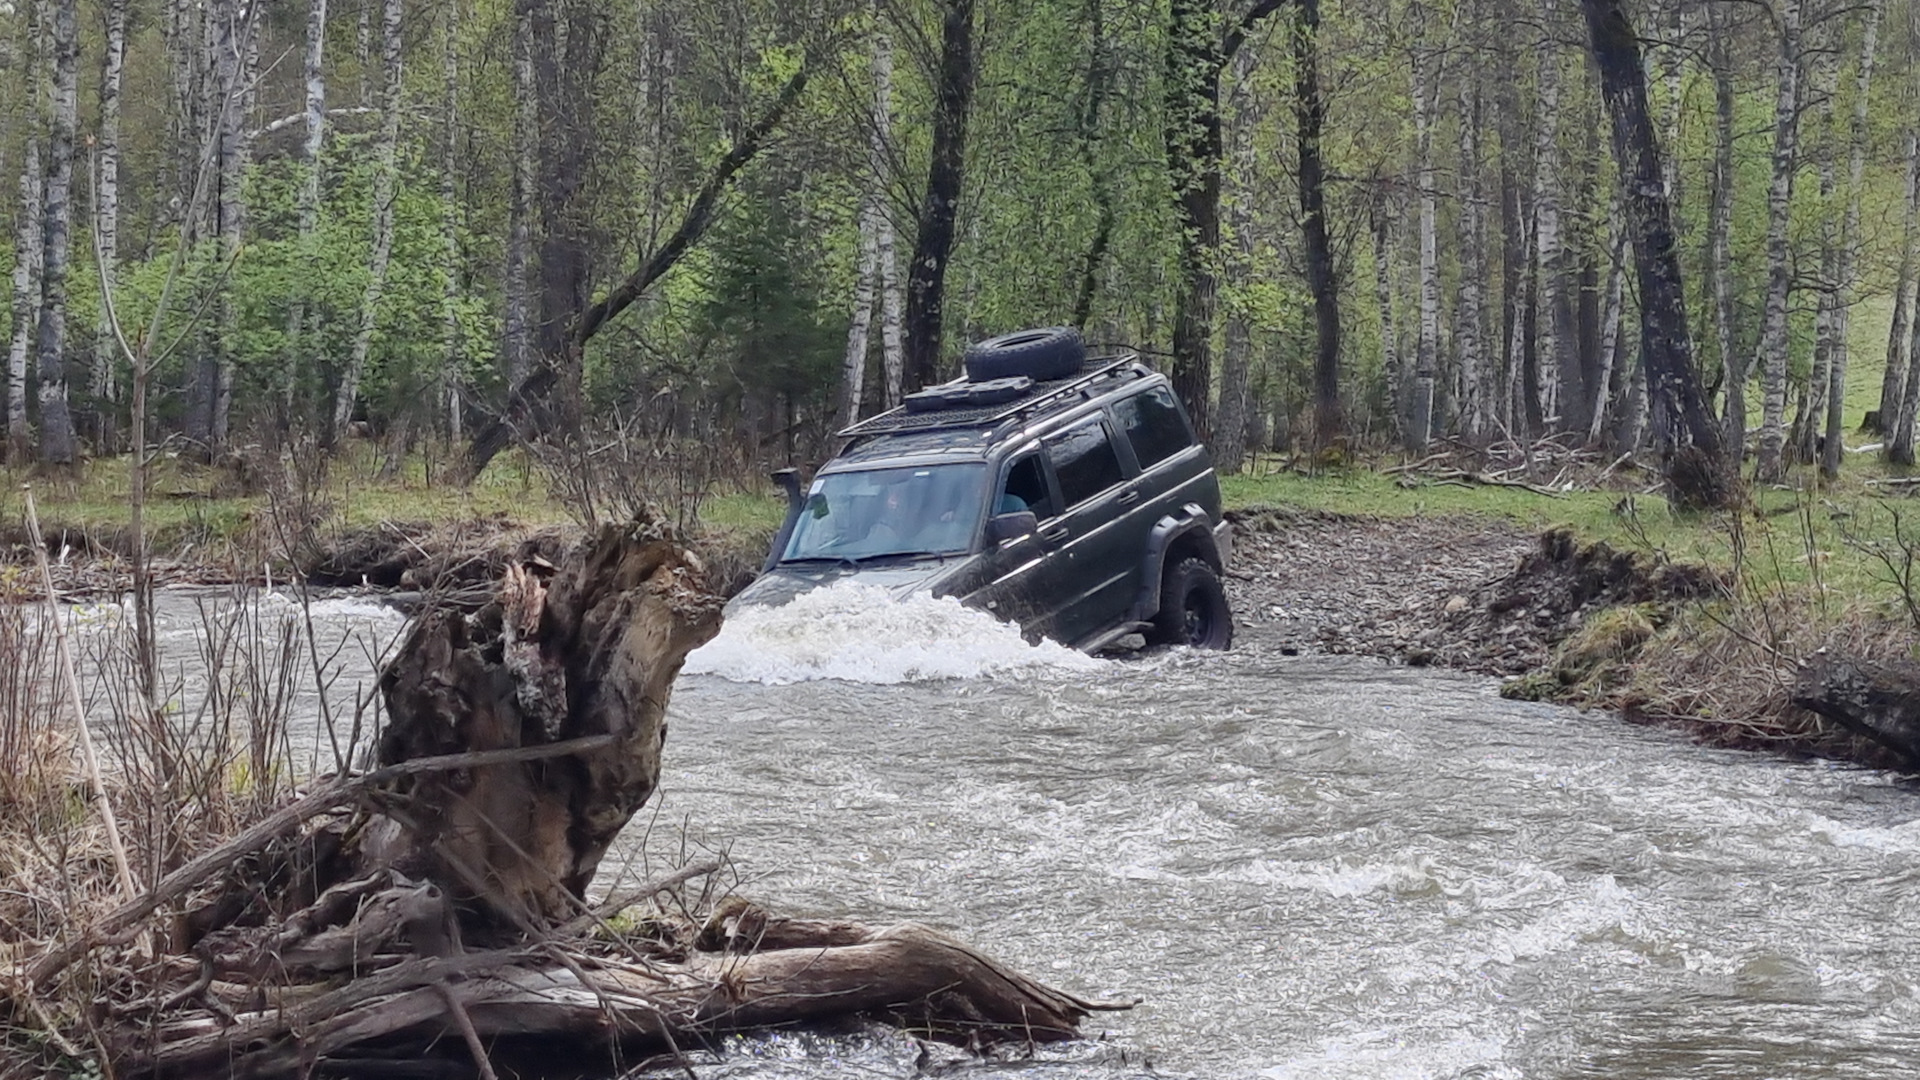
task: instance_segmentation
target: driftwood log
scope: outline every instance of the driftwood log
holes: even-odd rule
[[[666,532],[641,523],[602,530],[557,565],[540,561],[509,568],[494,600],[475,612],[440,610],[421,616],[381,678],[390,719],[373,771],[331,781],[249,831],[166,877],[149,895],[114,912],[90,939],[48,952],[24,970],[31,986],[45,986],[89,950],[125,941],[142,922],[195,895],[172,948],[109,997],[102,1029],[121,1077],[380,1075],[612,1075],[653,1054],[679,1054],[732,1031],[868,1017],[962,1045],[1066,1040],[1092,1010],[1127,1007],[1073,997],[1008,970],[939,932],[912,924],[884,928],[777,918],[733,895],[703,906],[683,886],[716,870],[699,864],[596,908],[587,890],[614,837],[653,792],[659,778],[668,694],[686,653],[718,631],[718,600],[703,586],[700,563]]]
[[[1871,661],[1834,654],[1822,649],[1801,666],[1791,696],[1792,704],[1809,710],[1893,751],[1910,768],[1920,768],[1920,664],[1901,660]]]

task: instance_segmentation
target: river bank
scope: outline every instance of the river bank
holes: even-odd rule
[[[1503,696],[1613,711],[1632,721],[1675,727],[1710,745],[1831,758],[1881,768],[1914,768],[1913,756],[1842,727],[1795,702],[1805,661],[1830,650],[1871,660],[1897,660],[1912,648],[1909,628],[1862,605],[1818,618],[1792,590],[1756,591],[1733,571],[1583,540],[1568,527],[1531,531],[1505,519],[1456,515],[1421,518],[1376,517],[1287,508],[1253,508],[1236,513],[1236,556],[1227,584],[1242,642],[1261,641],[1285,652],[1358,655],[1409,666],[1441,666],[1501,677]]]

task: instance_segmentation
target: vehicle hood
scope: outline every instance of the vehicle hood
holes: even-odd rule
[[[777,607],[808,591],[844,580],[849,580],[885,589],[898,600],[919,592],[931,592],[966,557],[952,556],[944,559],[932,558],[858,566],[827,564],[775,565],[727,603],[729,613],[745,607]]]

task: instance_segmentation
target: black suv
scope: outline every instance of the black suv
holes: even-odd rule
[[[888,588],[898,598],[919,592],[951,597],[1019,624],[1031,640],[1044,636],[1091,652],[1136,631],[1152,643],[1227,648],[1233,627],[1221,583],[1231,543],[1215,472],[1170,384],[1129,352],[1089,358],[1077,330],[1054,328],[1005,335],[970,346],[965,355],[967,377],[908,396],[901,406],[840,431],[848,441],[803,492],[790,470],[775,475],[787,488],[791,507],[761,576],[728,606],[777,605],[815,587],[848,578]]]

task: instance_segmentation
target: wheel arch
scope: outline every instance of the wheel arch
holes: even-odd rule
[[[1188,503],[1177,512],[1162,517],[1151,530],[1143,557],[1141,581],[1133,609],[1133,620],[1142,622],[1150,620],[1159,612],[1163,577],[1167,567],[1188,558],[1199,558],[1224,578],[1224,563],[1214,538],[1209,515],[1198,503]]]

